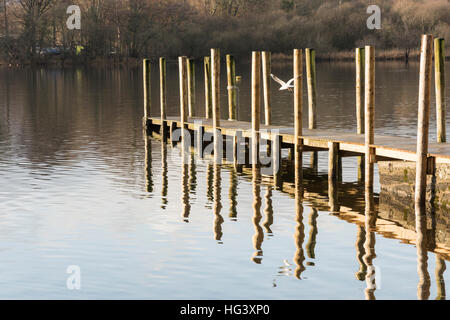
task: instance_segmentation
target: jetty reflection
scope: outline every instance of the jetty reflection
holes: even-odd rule
[[[251,261],[256,264],[263,264],[265,236],[276,237],[277,235],[273,228],[276,219],[277,209],[273,202],[273,198],[276,193],[288,194],[293,200],[293,220],[295,227],[292,234],[295,246],[291,264],[286,258],[279,268],[278,274],[302,279],[309,268],[316,267],[321,260],[316,254],[320,224],[318,222],[321,212],[328,212],[340,219],[356,225],[355,251],[354,255],[358,268],[355,272],[355,281],[365,281],[364,298],[370,300],[376,299],[378,279],[376,261],[376,235],[400,240],[405,243],[417,246],[417,267],[419,278],[417,297],[421,299],[430,299],[431,280],[428,259],[429,252],[434,252],[436,261],[435,275],[436,295],[435,299],[446,299],[445,280],[446,262],[450,257],[448,246],[435,231],[441,220],[435,218],[436,210],[432,208],[427,230],[426,212],[412,213],[417,215],[416,228],[412,230],[394,220],[389,220],[390,214],[380,211],[380,197],[374,193],[372,184],[374,165],[358,161],[359,176],[357,182],[344,182],[340,179],[341,173],[339,157],[336,158],[336,171],[323,173],[310,163],[303,168],[303,155],[301,142],[292,151],[291,156],[283,161],[280,172],[277,177],[264,175],[260,164],[241,165],[239,174],[233,161],[226,162],[227,154],[222,154],[223,161],[198,157],[189,143],[174,143],[174,150],[181,150],[181,216],[183,221],[188,222],[191,211],[192,196],[197,200],[198,174],[204,174],[205,180],[206,207],[211,210],[213,217],[212,235],[217,244],[224,244],[223,227],[225,219],[222,213],[223,207],[222,198],[223,184],[228,184],[228,213],[226,220],[237,222],[239,214],[238,187],[242,180],[251,184],[252,208],[251,223],[253,227]],[[155,134],[153,138],[161,139],[161,202],[163,207],[167,206],[168,182],[167,143],[159,136]],[[152,156],[151,139],[145,143],[145,155],[146,159],[145,174],[146,180],[145,187],[148,192],[153,192]],[[306,208],[310,211],[306,217],[304,213]]]

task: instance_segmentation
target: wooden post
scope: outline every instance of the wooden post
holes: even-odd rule
[[[436,106],[437,138],[437,142],[440,143],[446,142],[446,122],[445,87],[445,58],[444,39],[440,38],[434,39],[435,63],[435,77],[436,99]]]
[[[356,70],[356,108],[357,130],[357,134],[364,134],[364,122],[362,106],[363,102],[362,97],[363,79],[364,61],[364,48],[356,48],[355,54]]]
[[[252,54],[252,118],[252,164],[258,164],[259,146],[260,117],[260,92],[261,86],[260,82],[261,64],[261,53],[258,51],[253,51]]]
[[[375,160],[374,148],[370,147],[374,142],[374,131],[375,85],[375,49],[371,46],[366,46],[365,49],[365,110],[365,145],[366,149],[365,156],[365,179],[366,187],[373,188],[373,165]]]
[[[227,80],[228,100],[229,116],[229,120],[237,120],[237,90],[236,81],[235,62],[235,58],[231,55],[226,55],[227,69]]]
[[[303,78],[302,73],[303,69],[302,62],[302,49],[295,49],[294,52],[294,110],[295,134],[296,140],[299,140],[302,135],[302,86]]]
[[[273,158],[272,162],[273,168],[273,173],[274,183],[275,187],[279,187],[281,182],[281,156],[282,156],[281,152],[282,138],[279,134],[275,134],[272,141],[272,154]]]
[[[180,98],[180,122],[182,123],[182,127],[184,127],[184,124],[187,122],[188,118],[188,112],[187,107],[188,107],[187,84],[187,58],[185,57],[179,57],[179,64]]]
[[[337,180],[338,176],[338,157],[339,143],[333,142],[328,142],[329,153],[328,164],[328,173],[329,179],[336,180]]]
[[[211,49],[212,77],[212,99],[213,119],[213,123],[214,129],[220,126],[220,49]]]
[[[305,51],[306,59],[307,82],[308,88],[308,93],[309,115],[309,129],[316,129],[317,125],[316,114],[316,75],[315,54],[315,50],[307,48]]]
[[[302,96],[303,78],[302,73],[303,69],[302,60],[302,49],[294,49],[293,58],[294,89],[294,132],[295,136],[294,143],[295,182],[296,188],[296,205],[299,200],[297,211],[301,209],[303,213],[303,209],[301,205],[301,200],[303,193],[303,188],[302,184],[303,178],[302,169],[303,163],[302,150],[303,146],[302,133]]]
[[[197,129],[197,139],[196,143],[197,147],[197,152],[200,158],[203,158],[204,156],[204,140],[205,128],[203,125],[199,125]]]
[[[265,118],[265,125],[272,125],[271,97],[271,75],[270,77],[271,71],[271,53],[266,51],[262,52],[262,61],[263,83],[264,96]]]
[[[211,49],[212,78],[212,100],[213,118],[214,140],[214,155],[215,163],[221,163],[222,159],[223,148],[222,141],[222,137],[221,133],[219,129],[220,125],[220,49]]]
[[[205,57],[204,60],[204,67],[205,89],[205,118],[209,119],[213,117],[212,106],[212,90],[211,69],[211,58],[209,57]]]
[[[146,121],[150,116],[151,107],[150,86],[151,88],[150,79],[150,60],[148,59],[144,59],[143,62],[143,78],[144,100],[144,120]]]
[[[188,77],[188,103],[189,117],[193,117],[194,116],[195,104],[195,63],[194,59],[188,59],[187,62],[188,71],[187,69]]]
[[[240,173],[242,172],[242,165],[246,163],[246,149],[244,145],[243,147],[243,142],[245,142],[242,131],[235,131],[233,138],[233,162],[235,170]]]
[[[166,72],[166,59],[162,57],[161,57],[159,61],[160,69],[160,97],[161,119],[161,132],[164,132],[166,125]]]
[[[432,35],[422,35],[422,41],[420,67],[419,98],[418,122],[417,145],[416,176],[415,193],[416,214],[418,208],[424,208],[426,199],[426,186],[427,164],[428,143],[429,123],[429,114],[431,95],[432,56],[433,40]]]

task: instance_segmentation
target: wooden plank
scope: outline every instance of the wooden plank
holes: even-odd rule
[[[317,150],[315,151],[328,150],[328,142],[332,142],[339,143],[341,151],[350,152],[363,155],[365,153],[364,136],[353,133],[332,132],[334,131],[316,129],[313,132],[305,129],[302,136],[304,147],[304,151]],[[416,140],[412,138],[378,135],[374,139],[376,143],[369,145],[374,149],[377,157],[410,161],[416,161]],[[275,126],[269,126],[261,125],[260,129],[269,130],[267,131],[259,131],[261,139],[272,140],[276,133],[280,135],[284,147],[295,144],[294,128]],[[223,135],[232,136],[238,131],[242,131],[243,138],[252,138],[252,126],[250,122],[221,120],[221,124],[218,128]],[[427,157],[436,157],[436,163],[450,163],[450,143],[434,143],[429,146]],[[190,130],[196,130],[196,125],[201,125],[205,127],[205,132],[214,133],[212,119],[198,118],[189,118],[187,125]],[[169,128],[173,121],[176,127],[181,127],[180,117],[168,116],[166,121]],[[149,118],[156,127],[161,125],[161,118],[157,117]]]

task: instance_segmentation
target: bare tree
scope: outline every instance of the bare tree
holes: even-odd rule
[[[49,11],[53,4],[54,4],[55,0],[17,0],[22,10],[19,17],[23,25],[23,36],[27,50],[27,52],[31,59],[34,60],[43,32],[42,27],[45,25],[43,19],[44,15]]]

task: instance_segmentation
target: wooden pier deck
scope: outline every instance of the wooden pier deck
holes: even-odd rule
[[[361,156],[365,154],[364,134],[348,133],[317,129],[312,130],[304,129],[301,137],[303,140],[304,151],[327,151],[329,148],[329,143],[338,143],[339,156]],[[374,143],[369,146],[374,148],[376,156],[376,161],[381,160],[393,160],[416,161],[417,157],[417,142],[415,137],[410,138],[384,135],[376,135]],[[261,139],[269,140],[273,140],[276,134],[280,136],[282,141],[282,148],[288,148],[294,145],[295,136],[293,127],[266,125],[261,124],[259,133]],[[224,136],[233,136],[240,131],[243,137],[251,139],[252,135],[252,126],[251,122],[221,120],[219,129]],[[444,163],[450,164],[450,143],[430,143],[428,149],[428,158],[437,164]],[[197,131],[199,126],[203,126],[206,133],[213,133],[213,119],[197,118],[193,118],[189,118],[185,125],[190,131]],[[147,119],[147,128],[153,130],[159,131],[162,123],[161,119],[156,117],[151,117]],[[168,117],[165,121],[167,128],[181,128],[182,125],[179,117]]]

